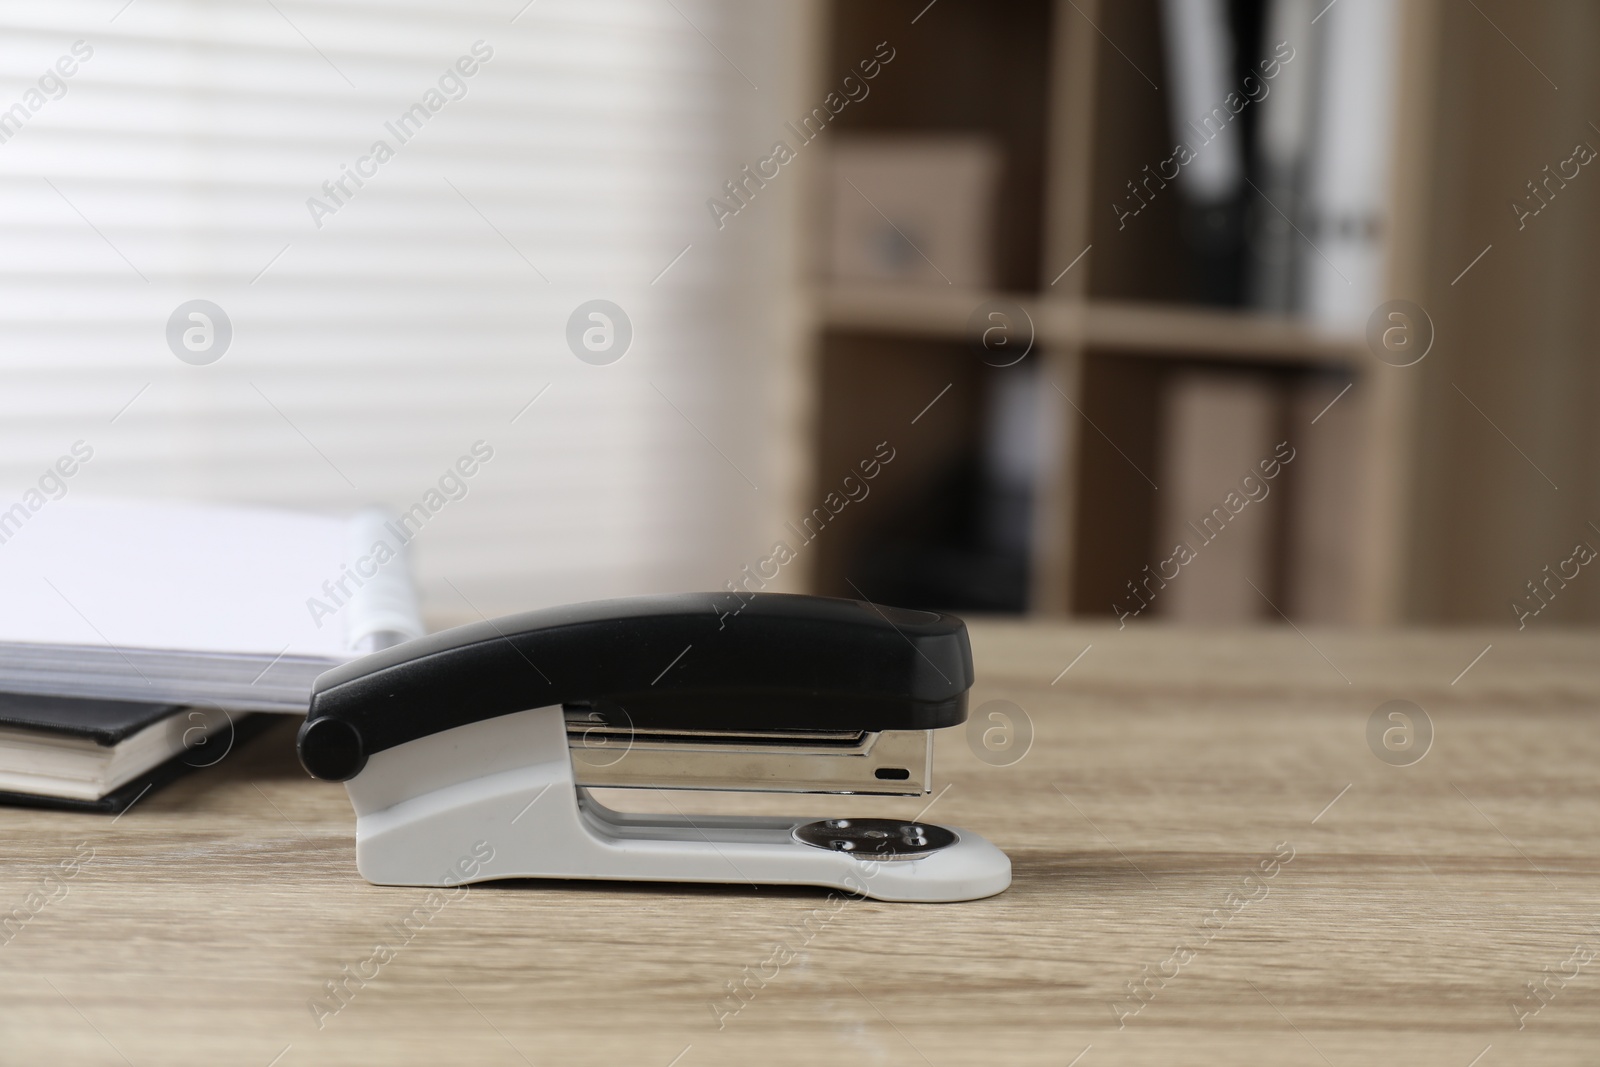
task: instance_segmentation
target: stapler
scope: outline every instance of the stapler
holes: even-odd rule
[[[962,724],[974,669],[965,624],[953,616],[822,597],[755,593],[733,599],[730,594],[683,594],[626,598],[535,611],[446,630],[342,665],[318,677],[297,745],[302,764],[316,778],[344,782],[356,814],[356,861],[361,876],[380,885],[440,886],[510,877],[830,886],[889,901],[958,901],[994,895],[1010,884],[1010,861],[1001,850],[971,831],[904,819],[835,819],[624,813],[604,806],[590,792],[598,787],[919,796],[932,792],[932,731]]]

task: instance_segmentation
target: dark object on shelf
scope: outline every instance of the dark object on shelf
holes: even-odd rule
[[[915,504],[867,540],[849,565],[848,573],[864,596],[926,610],[941,610],[1019,613],[1027,610],[1029,525],[1032,509],[1029,488],[1003,484],[989,474],[976,456],[962,459],[935,481]]]
[[[1249,179],[1260,99],[1270,90],[1258,65],[1265,0],[1165,0],[1162,12],[1167,68],[1174,91],[1169,95],[1169,120],[1175,142],[1174,157],[1180,169],[1176,179],[1184,204],[1181,213],[1181,232],[1188,249],[1198,298],[1206,303],[1227,306],[1242,305],[1245,293],[1247,206],[1257,198]]]

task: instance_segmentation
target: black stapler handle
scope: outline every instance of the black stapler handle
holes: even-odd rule
[[[801,595],[696,593],[628,598],[545,609],[462,626],[403,644],[334,669],[318,678],[297,744],[303,765],[315,777],[343,781],[358,775],[370,755],[441,731],[532,708],[556,705],[620,709],[634,727],[707,730],[928,730],[963,723],[973,670],[966,626],[956,616]]]

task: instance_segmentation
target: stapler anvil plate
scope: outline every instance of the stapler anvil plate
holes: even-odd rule
[[[646,815],[611,811],[590,794],[592,788],[655,788],[921,796],[931,791],[932,731],[963,723],[973,667],[965,625],[953,616],[809,596],[755,594],[735,616],[719,609],[717,594],[684,594],[605,601],[531,612],[444,631],[343,665],[319,677],[297,742],[302,763],[314,777],[345,782],[357,817],[356,860],[360,875],[376,884],[432,886],[508,878],[571,878],[834,886],[888,901],[955,901],[997,894],[1010,883],[1010,861],[1000,850],[973,832],[899,820],[811,820],[753,816]]]

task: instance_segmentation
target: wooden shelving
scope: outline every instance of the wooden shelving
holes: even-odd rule
[[[1179,194],[1165,193],[1124,230],[1111,209],[1144,165],[1172,151],[1158,0],[1020,0],[1000,6],[969,0],[882,0],[874,5],[827,0],[817,85],[826,87],[880,41],[892,41],[899,55],[862,105],[852,105],[834,125],[850,135],[980,134],[1005,157],[995,228],[993,291],[812,283],[809,292],[817,491],[895,424],[907,439],[892,486],[880,481],[870,505],[850,508],[813,555],[817,591],[854,596],[871,559],[918,549],[915,536],[989,507],[962,479],[993,437],[993,397],[1016,385],[1018,369],[988,367],[970,351],[968,316],[985,299],[1021,305],[1036,329],[1028,365],[1053,426],[1032,490],[1026,607],[1032,613],[1106,614],[1108,592],[1149,560],[1156,495],[1130,464],[1160,479],[1168,438],[1164,400],[1206,374],[1281,390],[1286,432],[1323,453],[1344,484],[1318,497],[1300,466],[1280,501],[1327,499],[1333,508],[1275,537],[1349,601],[1342,615],[1289,614],[1298,622],[1507,622],[1506,600],[1593,520],[1595,476],[1593,314],[1582,298],[1600,278],[1590,195],[1581,184],[1524,232],[1505,206],[1556,150],[1588,131],[1600,94],[1577,45],[1600,27],[1592,4],[1397,2],[1388,199],[1380,214],[1382,295],[1423,305],[1438,332],[1434,354],[1415,367],[1385,366],[1358,336],[1328,336],[1298,321],[1202,307],[1186,262]],[[1581,586],[1555,605],[1566,618],[1600,618],[1600,587]],[[907,432],[906,421],[943,389],[937,408]],[[940,558],[926,552],[905,567],[937,570]],[[1319,424],[1326,397],[1339,405]],[[1515,21],[1515,48],[1500,32]]]
[[[1020,306],[1032,321],[1036,345],[1089,347],[1118,354],[1332,367],[1355,371],[1363,364],[1361,339],[1322,334],[1296,320],[1228,310],[1147,302],[1082,299],[1019,293],[957,291],[889,286],[836,285],[820,288],[814,295],[816,319],[825,329],[957,341],[970,339],[969,316],[984,301],[999,300]]]
[[[868,103],[842,113],[837,127],[850,134],[959,133],[988,136],[1006,158],[994,243],[999,281],[993,291],[817,282],[809,292],[817,395],[817,489],[879,432],[886,411],[949,386],[941,419],[922,419],[897,488],[839,524],[837,537],[820,547],[813,588],[826,594],[858,595],[861,577],[895,557],[901,570],[936,567],[963,551],[927,532],[956,529],[951,515],[979,516],[995,502],[972,489],[972,471],[983,462],[990,397],[1015,383],[1012,369],[987,367],[970,352],[970,316],[983,301],[1000,300],[1022,307],[1035,329],[1028,369],[1038,370],[1049,438],[1031,489],[1025,601],[1033,614],[1109,613],[1106,579],[1147,562],[1153,536],[1154,482],[1127,469],[1157,464],[1163,437],[1161,395],[1169,376],[1188,367],[1235,368],[1281,385],[1346,380],[1352,388],[1341,412],[1359,412],[1362,454],[1354,457],[1363,521],[1355,525],[1349,621],[1394,620],[1408,511],[1405,461],[1413,398],[1366,350],[1362,337],[1328,335],[1299,320],[1204,306],[1186,262],[1174,195],[1159,201],[1134,232],[1119,233],[1110,210],[1127,178],[1170,146],[1164,97],[1146,75],[1164,72],[1157,0],[1019,0],[1002,8],[951,0],[927,11],[924,0],[868,5],[830,2],[822,83],[884,38],[907,43]],[[1432,69],[1419,61],[1402,76],[1398,139],[1413,137],[1424,111],[1413,102]],[[1420,234],[1397,217],[1388,236],[1391,261],[1415,262]],[[1432,7],[1424,4],[1403,20],[1407,42],[1434,33]],[[981,573],[988,562],[967,553],[964,564]]]

